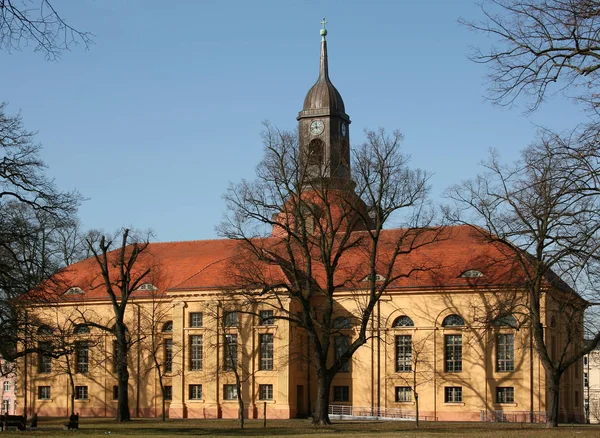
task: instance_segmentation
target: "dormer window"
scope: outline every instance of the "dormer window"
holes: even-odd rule
[[[465,278],[480,278],[484,276],[484,274],[480,271],[472,269],[470,270],[464,271],[460,276],[460,277]]]
[[[74,295],[83,294],[85,293],[81,288],[77,287],[70,287],[65,293],[65,295]]]
[[[158,288],[152,284],[150,283],[145,283],[141,285],[137,290],[150,291],[158,290]]]
[[[375,274],[375,281],[377,282],[381,282],[385,281],[386,278],[383,276],[379,274]],[[372,277],[371,274],[369,274],[361,281],[366,282],[370,282]]]

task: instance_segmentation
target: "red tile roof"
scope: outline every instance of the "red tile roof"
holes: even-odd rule
[[[442,229],[431,229],[418,238],[422,241],[434,241],[398,258],[392,275],[406,274],[414,267],[420,269],[406,277],[398,278],[390,287],[398,289],[420,289],[436,287],[461,288],[479,286],[496,286],[521,283],[523,276],[514,261],[514,252],[505,245],[491,243],[483,237],[481,232],[470,226],[455,226]],[[233,264],[242,252],[241,242],[232,240],[206,240],[197,241],[150,243],[136,264],[140,269],[152,266],[152,272],[141,282],[155,285],[160,293],[190,290],[218,290],[234,286],[236,269],[251,270],[251,264]],[[108,298],[95,260],[90,258],[70,266],[55,276],[52,286],[54,293],[70,300],[91,300]],[[361,287],[361,282],[368,273],[366,253],[358,248],[345,254],[336,275],[336,282],[346,288]],[[385,276],[388,259],[397,241],[406,231],[402,229],[393,229],[382,232],[378,273]],[[277,265],[266,268],[272,281],[282,281],[284,277],[281,269]],[[264,238],[256,241],[269,247],[280,244],[281,238]],[[484,276],[479,278],[462,278],[461,274],[470,269],[480,271]],[[69,287],[80,287],[85,294],[62,295]],[[322,284],[323,270],[315,267],[315,278]],[[136,296],[149,295],[149,291],[137,291]],[[366,236],[365,232],[357,232],[355,236]],[[116,257],[116,250],[109,255]]]

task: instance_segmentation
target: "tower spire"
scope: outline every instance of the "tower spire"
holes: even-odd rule
[[[324,79],[329,80],[328,71],[327,43],[326,42],[327,29],[324,26],[328,23],[324,17],[321,22],[322,28],[320,31],[321,39],[321,43],[320,64],[319,79]]]

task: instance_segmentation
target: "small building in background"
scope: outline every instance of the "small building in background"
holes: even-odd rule
[[[2,402],[0,406],[0,413],[14,415],[16,414],[16,374],[14,371],[14,364],[6,361],[0,356],[0,378],[1,382],[0,391]]]
[[[600,350],[597,346],[596,349],[592,350],[588,355],[584,356],[583,363],[584,370],[583,374],[584,378],[584,401],[585,413],[587,422],[594,424],[600,423]]]

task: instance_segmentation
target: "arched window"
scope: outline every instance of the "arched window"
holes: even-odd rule
[[[352,326],[350,319],[351,318],[345,317],[338,317],[334,319],[333,323],[333,327],[337,329],[344,329],[351,328]]]
[[[409,317],[405,315],[404,315],[397,317],[394,321],[392,327],[412,327],[415,325],[414,324],[413,320]]]
[[[502,315],[493,320],[493,324],[494,326],[503,327],[509,327],[516,328],[517,326],[517,322],[515,317],[511,314],[506,314],[508,315]]]
[[[75,326],[73,330],[73,334],[78,335],[84,334],[88,334],[90,333],[90,329],[87,325],[83,324],[79,324]]]
[[[169,333],[173,331],[173,323],[172,321],[168,321],[164,323],[162,328],[162,332]]]
[[[442,327],[447,327],[464,326],[465,324],[464,319],[460,316],[456,314],[452,314],[445,317],[442,323]]]
[[[79,287],[70,287],[65,293],[65,295],[75,295],[84,294],[84,291]]]
[[[484,276],[485,275],[481,272],[477,270],[472,269],[470,270],[464,271],[460,276],[460,277],[465,278],[479,278]]]
[[[37,333],[39,335],[51,335],[53,334],[53,330],[48,326],[46,325],[42,325],[38,328]]]
[[[157,290],[158,288],[152,284],[148,283],[145,283],[140,286],[139,286],[138,290],[150,291]]]
[[[320,166],[323,161],[323,154],[324,146],[323,142],[319,139],[313,139],[309,144],[308,150],[307,165],[315,165]]]

